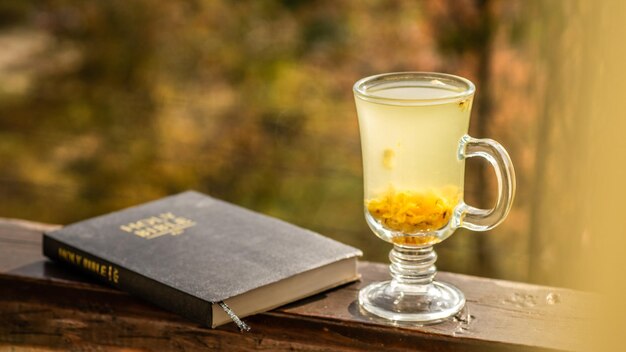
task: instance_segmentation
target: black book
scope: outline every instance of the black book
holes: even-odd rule
[[[242,317],[271,309],[357,279],[356,261],[361,251],[299,227],[216,199],[194,191],[189,191],[141,205],[76,223],[45,234],[43,240],[43,253],[50,258],[70,265],[90,274],[111,285],[206,326],[215,327],[238,318],[229,313]]]

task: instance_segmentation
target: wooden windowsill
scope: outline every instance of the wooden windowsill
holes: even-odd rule
[[[440,272],[437,279],[453,283],[465,293],[468,303],[464,318],[428,326],[400,326],[365,314],[359,310],[356,300],[358,289],[371,282],[388,279],[387,265],[362,261],[359,265],[362,280],[265,313],[246,318],[253,331],[241,334],[232,323],[213,330],[197,325],[117,290],[103,286],[46,259],[41,253],[41,232],[57,226],[10,219],[0,219],[0,350],[5,346],[18,346],[17,350],[51,350],[90,349],[179,351],[184,350],[257,350],[280,351],[366,350],[391,351],[408,349],[430,351],[512,351],[575,350],[581,347],[579,339],[588,319],[581,308],[591,301],[590,295],[578,291]]]

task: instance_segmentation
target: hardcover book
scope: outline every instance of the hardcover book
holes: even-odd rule
[[[243,327],[238,318],[265,311],[357,279],[356,261],[361,251],[300,227],[233,205],[194,191],[189,191],[141,205],[76,223],[48,233],[44,233],[43,244],[44,255],[82,270],[113,286],[209,327],[215,327],[233,320]]]

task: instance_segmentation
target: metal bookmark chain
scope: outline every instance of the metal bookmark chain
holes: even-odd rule
[[[250,331],[250,326],[249,326],[238,317],[234,312],[225,302],[221,301],[217,303],[220,305],[220,306],[226,313],[235,323],[241,331]]]

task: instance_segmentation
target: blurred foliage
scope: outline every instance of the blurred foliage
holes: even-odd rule
[[[63,0],[9,0],[0,3],[0,216],[68,223],[191,188],[304,226],[363,249],[366,259],[384,261],[389,247],[369,232],[363,218],[360,146],[351,85],[362,76],[391,71],[442,71],[461,75],[476,81],[478,92],[471,130],[476,136],[498,138],[510,152],[517,167],[519,196],[509,221],[490,234],[459,233],[439,246],[440,269],[520,280],[528,280],[528,238],[536,120],[542,104],[535,88],[543,82],[530,79],[541,67],[533,64],[535,41],[525,22],[537,6],[521,1],[315,1],[192,1],[156,2],[147,0],[90,2]],[[469,163],[467,199],[471,202],[489,203],[495,190],[490,169]]]

